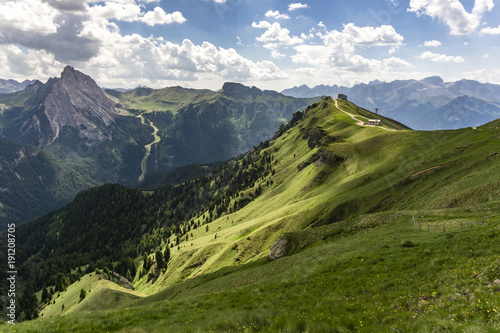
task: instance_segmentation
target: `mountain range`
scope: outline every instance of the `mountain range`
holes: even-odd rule
[[[18,318],[27,321],[13,327],[3,325],[5,331],[53,331],[88,332],[90,326],[95,332],[205,332],[261,332],[400,331],[409,332],[448,331],[498,331],[499,253],[497,245],[500,238],[499,119],[478,127],[447,131],[413,131],[392,120],[361,108],[349,101],[326,97],[293,114],[289,122],[282,125],[272,138],[192,179],[140,190],[112,183],[82,191],[67,205],[16,228],[18,272],[24,290],[19,299]],[[379,126],[369,124],[369,119],[381,120]],[[0,275],[4,280],[7,269],[1,268]]]
[[[454,82],[445,82],[440,78],[435,76],[420,80],[400,80],[388,82],[373,81],[367,84],[358,84],[351,87],[321,85],[310,88],[305,85],[281,91],[286,95],[298,97],[327,96],[336,96],[341,93],[347,95],[349,99],[358,105],[373,111],[377,108],[379,113],[397,120],[416,130],[454,129],[481,125],[500,117],[500,85],[491,84],[470,80],[462,80]]]
[[[5,138],[0,141],[1,160],[0,178],[4,180],[0,197],[0,215],[2,223],[26,221],[67,203],[76,193],[88,187],[111,182],[132,186],[143,180],[146,173],[168,171],[193,163],[208,163],[233,158],[272,136],[276,129],[292,117],[293,112],[301,109],[317,99],[304,99],[288,97],[272,91],[263,91],[234,83],[226,83],[219,92],[174,87],[157,90],[141,87],[130,91],[102,90],[92,78],[67,65],[62,72],[60,78],[51,78],[45,83],[37,81],[18,92],[0,95],[0,134]],[[42,168],[34,167],[42,156],[45,161]],[[34,193],[43,193],[34,199]]]
[[[15,80],[10,79],[6,80],[4,79],[0,79],[0,94],[17,92],[18,91],[25,89],[28,85],[35,83],[35,80],[24,80],[23,82],[19,82]]]

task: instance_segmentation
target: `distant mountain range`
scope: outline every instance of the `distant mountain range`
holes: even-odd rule
[[[26,80],[22,82],[19,82],[15,80],[9,79],[8,80],[0,79],[0,94],[9,93],[20,91],[24,89],[29,85],[33,84],[36,80]]]
[[[379,113],[397,120],[414,129],[423,130],[454,129],[481,125],[500,117],[500,85],[482,83],[471,80],[462,80],[455,82],[444,82],[440,77],[431,77],[421,80],[398,80],[390,82],[373,81],[368,84],[358,84],[352,87],[318,85],[311,89],[305,85],[281,91],[285,95],[297,97],[332,96],[342,93],[347,95],[348,99],[360,106],[372,110],[379,109]]]

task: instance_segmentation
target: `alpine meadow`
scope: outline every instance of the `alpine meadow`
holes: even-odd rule
[[[0,0],[0,281],[0,333],[348,333],[401,332],[416,333],[500,333],[500,63],[497,58],[500,42],[500,0],[305,0],[301,2],[258,0]]]
[[[413,131],[394,121],[371,113],[349,102],[328,97],[298,113],[269,140],[196,179],[151,190],[130,189],[116,185],[107,185],[82,192],[67,206],[21,226],[17,232],[19,248],[20,274],[26,280],[26,289],[38,291],[38,319],[20,323],[14,327],[2,326],[4,331],[142,332],[269,331],[363,331],[370,332],[391,329],[402,331],[498,331],[499,253],[496,245],[499,236],[500,204],[498,121],[473,129],[424,132]],[[382,126],[365,125],[367,117],[381,118]],[[34,309],[24,309],[26,316]]]

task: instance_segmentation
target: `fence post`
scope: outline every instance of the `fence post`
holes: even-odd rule
[[[447,232],[445,230],[445,225],[443,225],[443,232]]]
[[[463,223],[461,221],[461,228],[463,231]]]
[[[430,232],[430,225],[428,223],[428,232]]]

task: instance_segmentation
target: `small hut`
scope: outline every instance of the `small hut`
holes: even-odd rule
[[[347,101],[347,95],[342,94],[338,94],[338,99]]]
[[[376,126],[380,126],[382,125],[382,121],[378,119],[369,119],[367,124],[369,125]]]

